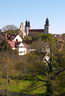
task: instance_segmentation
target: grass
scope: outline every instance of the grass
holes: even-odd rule
[[[7,80],[5,79],[0,78],[0,89],[5,90],[7,90],[13,92],[18,92],[30,94],[41,94],[45,93],[46,89],[46,87],[41,85],[45,85],[43,83],[39,81],[29,80],[10,80],[10,84],[7,85]]]

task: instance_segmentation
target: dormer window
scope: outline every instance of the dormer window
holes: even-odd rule
[[[16,39],[16,42],[18,42],[18,39]]]

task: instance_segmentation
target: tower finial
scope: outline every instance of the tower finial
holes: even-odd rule
[[[26,19],[25,26],[26,28],[28,25],[28,23]]]
[[[30,29],[30,21],[28,21],[28,26]]]
[[[49,19],[47,17],[45,24],[47,26],[49,26]]]

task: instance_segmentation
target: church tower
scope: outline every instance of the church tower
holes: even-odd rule
[[[23,39],[26,35],[24,25],[25,24],[21,23],[20,28],[20,35],[22,35]]]
[[[48,34],[49,32],[49,19],[47,17],[44,27],[44,33]]]
[[[27,37],[29,35],[30,23],[30,22],[26,20],[25,25],[25,31]]]

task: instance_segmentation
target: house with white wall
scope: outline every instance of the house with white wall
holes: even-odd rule
[[[16,41],[21,42],[24,40],[18,35],[12,40],[16,42]]]
[[[15,48],[18,52],[19,56],[27,54],[29,52],[29,48],[27,44],[23,43],[23,39],[18,35],[16,36],[15,37],[15,38],[11,40],[7,40],[8,43],[12,49],[13,50],[15,50]]]
[[[27,54],[29,52],[29,48],[27,44],[21,42],[18,46],[18,50],[19,56]]]

